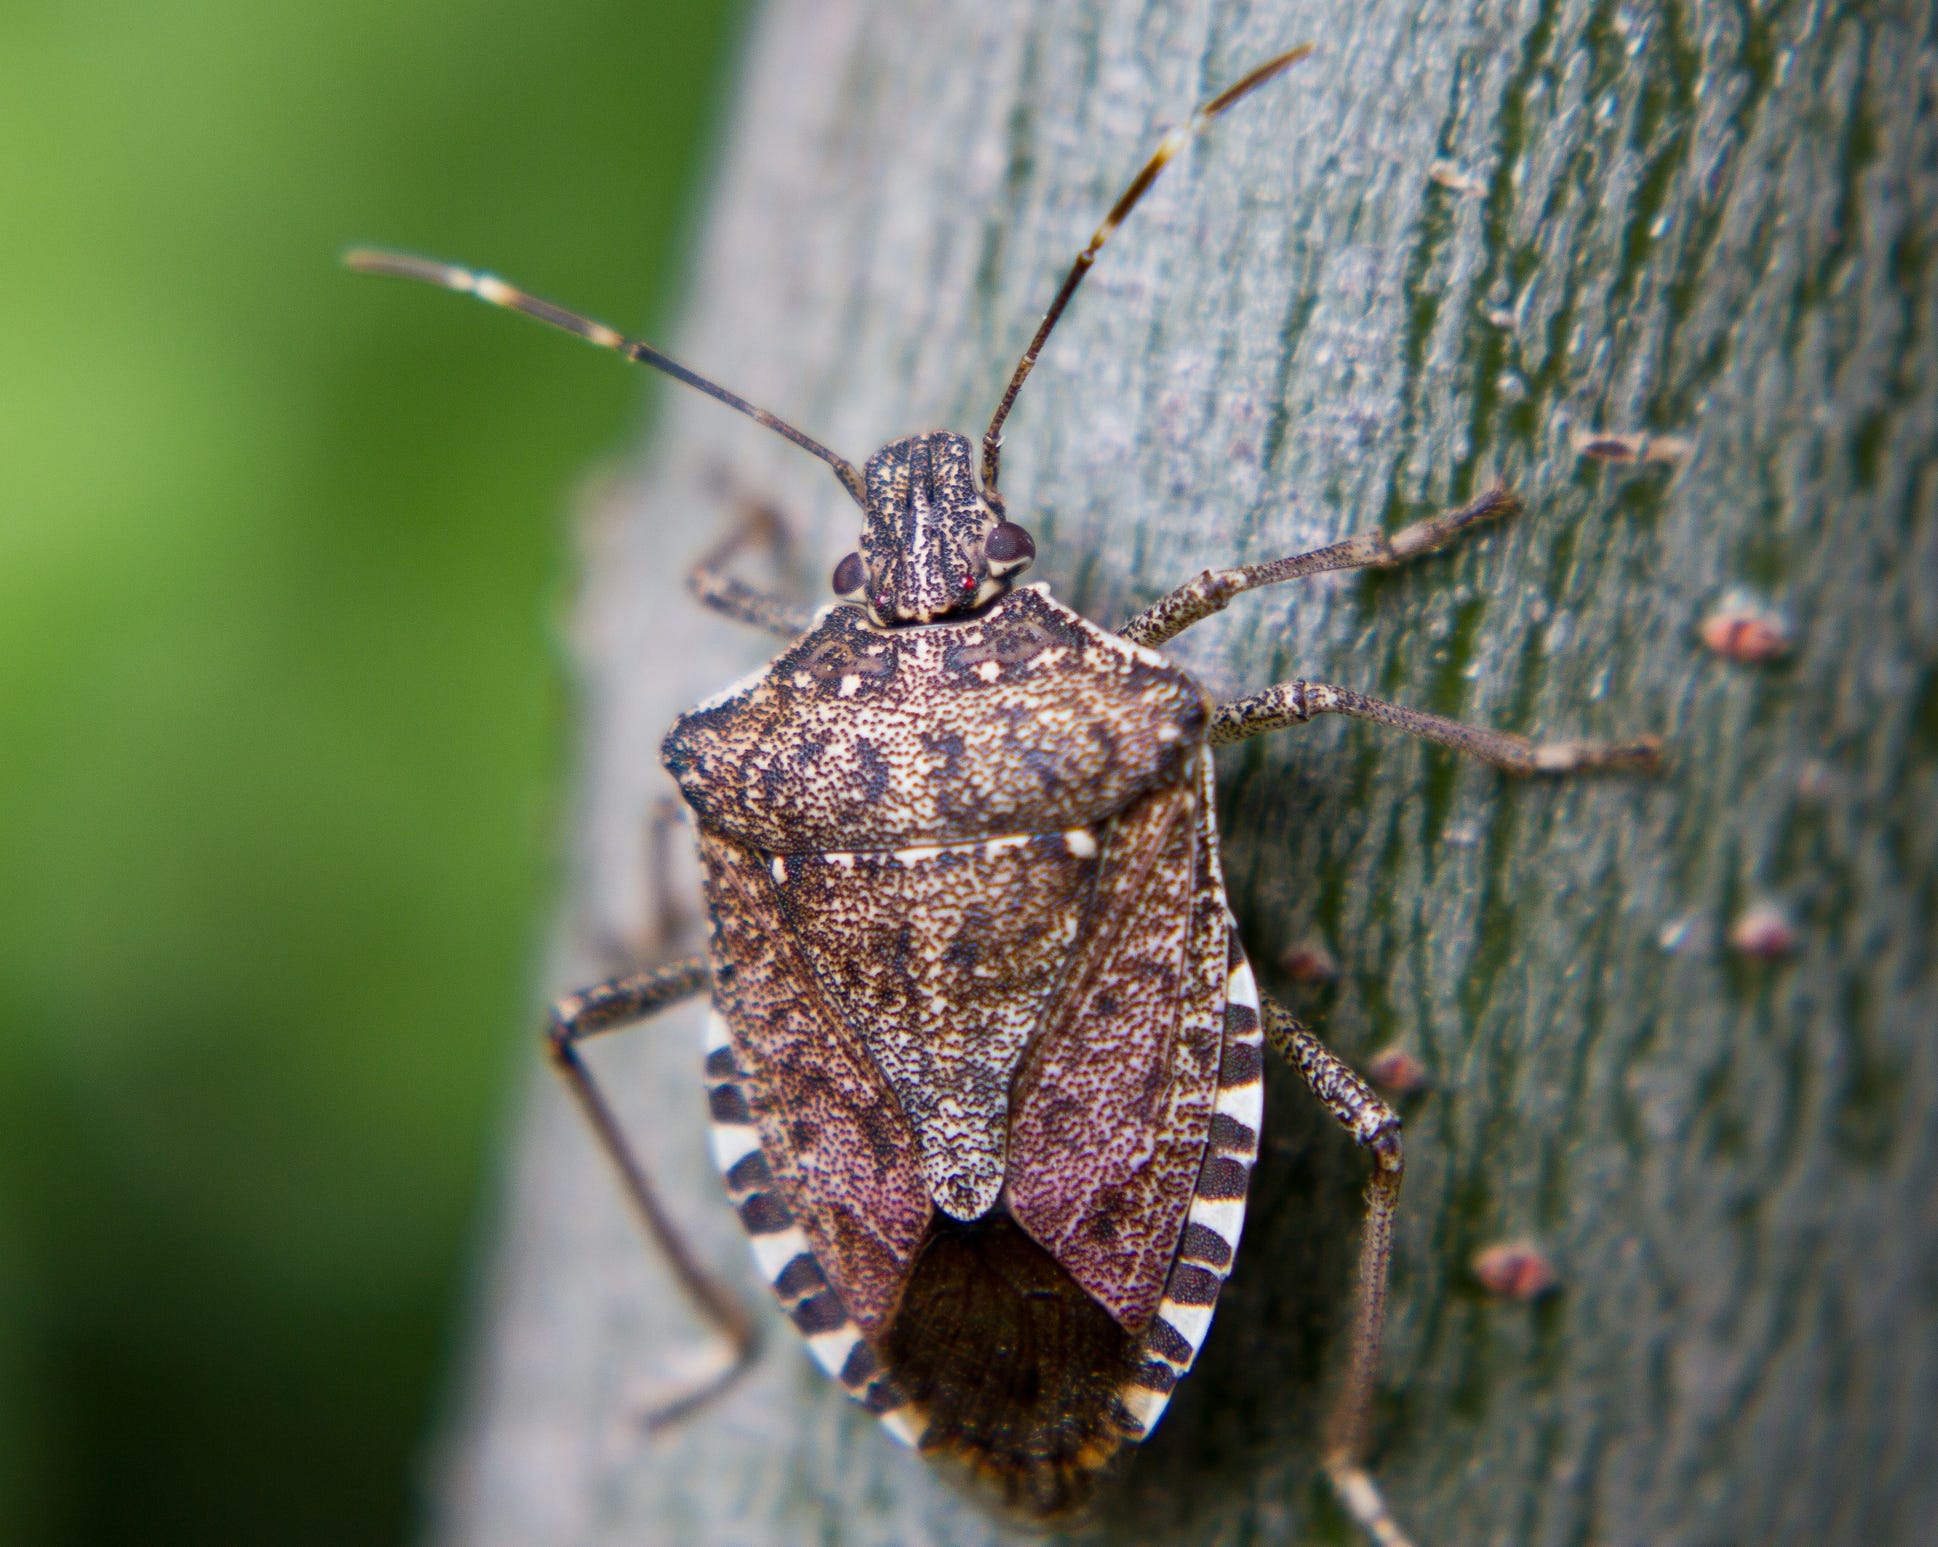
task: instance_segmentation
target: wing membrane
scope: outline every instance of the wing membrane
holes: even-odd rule
[[[816,990],[814,978],[784,925],[765,858],[730,840],[703,833],[701,843],[713,908],[716,1005],[729,1026],[734,1054],[743,1069],[762,1149],[783,1196],[853,1318],[869,1337],[878,1334],[898,1298],[933,1211],[920,1175],[915,1138],[897,1100],[865,1050]]]
[[[1071,970],[1022,1071],[1014,1094],[1007,1201],[1013,1217],[1123,1325],[1136,1331],[1154,1315],[1178,1246],[1210,1132],[1223,1034],[1228,922],[1219,881],[1207,786],[1195,782],[1148,796],[1118,818],[1108,840],[1090,937],[1080,942]]]

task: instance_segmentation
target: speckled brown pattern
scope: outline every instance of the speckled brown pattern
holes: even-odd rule
[[[704,831],[701,839],[713,925],[712,948],[716,1006],[729,1025],[763,1154],[775,1175],[779,1200],[812,1242],[816,1259],[866,1333],[877,1332],[892,1311],[932,1210],[920,1178],[915,1137],[892,1091],[835,1004],[812,990],[814,977],[779,916],[766,856]]]
[[[860,552],[866,577],[860,597],[877,622],[927,622],[993,598],[1006,588],[1002,575],[992,576],[984,541],[998,520],[976,486],[971,443],[961,435],[939,431],[897,440],[871,457],[864,468],[865,522]]]
[[[823,989],[838,1004],[894,1091],[919,1140],[921,1172],[936,1206],[957,1219],[977,1219],[995,1204],[1004,1179],[1011,1081],[1080,930],[1094,933],[1093,903],[1101,856],[1087,828],[1070,834],[1025,835],[925,850],[776,858],[769,866],[782,915]]]
[[[1154,1311],[1172,1262],[1208,1135],[1225,1017],[1227,919],[1206,787],[1195,784],[1148,796],[1113,824],[1094,928],[1073,958],[1064,986],[1018,1082],[1008,1203],[1019,1222],[1051,1251],[1080,1284],[1130,1330],[1141,1329]]]
[[[705,830],[781,855],[894,849],[1096,825],[1151,789],[1182,784],[1208,721],[1207,704],[1196,683],[1157,654],[1107,633],[1032,586],[1016,590],[979,617],[941,625],[877,630],[854,607],[835,608],[805,637],[746,682],[677,721],[662,747],[665,761]]]
[[[1230,1028],[1227,1002],[1233,950],[1217,857],[1204,694],[1155,652],[1108,634],[1030,586],[967,618],[883,629],[857,607],[834,608],[773,665],[678,721],[664,756],[700,819],[722,1041],[713,1093],[717,1156],[764,1268],[820,1359],[902,1436],[966,1465],[1034,1512],[1070,1506],[1125,1438],[1140,1438],[1161,1407],[1138,1388],[1154,1345],[1188,1369],[1235,1246],[1243,1193],[1201,1204]],[[985,1381],[959,1378],[977,1350],[1012,1361]],[[1189,1240],[1194,1261],[1179,1269],[1180,1247],[1203,1208],[1222,1209]],[[1160,1304],[1172,1303],[1190,1335],[1155,1328]],[[1040,1345],[1012,1346],[1055,1305]],[[1256,1062],[1237,1071],[1255,1106]],[[1008,1403],[1009,1390],[1056,1394]],[[964,1299],[966,1285],[1009,1287]]]

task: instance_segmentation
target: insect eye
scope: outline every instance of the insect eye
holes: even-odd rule
[[[1026,564],[1035,557],[1036,549],[1031,535],[1019,525],[1008,521],[1001,521],[991,530],[985,541],[985,555],[988,561],[998,564]]]
[[[840,561],[833,572],[832,585],[835,595],[848,596],[860,590],[865,583],[866,577],[861,556],[856,552],[851,552]]]

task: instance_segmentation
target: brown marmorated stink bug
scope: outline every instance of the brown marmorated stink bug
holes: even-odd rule
[[[714,1009],[705,1061],[714,1153],[760,1265],[818,1362],[897,1437],[1039,1519],[1079,1511],[1121,1448],[1148,1436],[1201,1348],[1238,1245],[1262,1118],[1262,1046],[1271,1042],[1373,1161],[1350,1349],[1325,1436],[1325,1467],[1350,1513],[1380,1543],[1405,1542],[1362,1462],[1401,1169],[1400,1119],[1342,1060],[1257,991],[1222,890],[1211,748],[1332,713],[1373,719],[1521,773],[1649,764],[1656,744],[1537,744],[1302,680],[1216,705],[1156,648],[1249,590],[1325,571],[1399,565],[1516,506],[1501,489],[1445,515],[1261,565],[1205,571],[1111,633],[1018,579],[1035,552],[997,488],[1002,425],[1050,332],[1103,246],[1172,157],[1206,124],[1311,51],[1307,45],[1269,61],[1205,104],[1163,140],[1078,256],[1017,366],[981,443],[938,431],[893,441],[861,467],[646,345],[480,273],[386,252],[352,252],[349,267],[464,291],[655,367],[758,421],[829,464],[864,516],[860,546],[833,571],[838,603],[805,620],[789,605],[723,573],[728,543],[695,568],[693,589],[711,606],[793,640],[772,664],[677,720],[662,751],[697,824],[712,931],[707,955],[622,976],[557,1002],[548,1048],[685,1291],[732,1348],[724,1374],[674,1405],[685,1410],[752,1358],[755,1321],[682,1242],[578,1051],[578,1043],[710,990]]]

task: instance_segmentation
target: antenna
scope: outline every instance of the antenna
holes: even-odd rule
[[[983,438],[981,468],[985,496],[1000,508],[997,485],[1002,426],[1054,326],[1103,247],[1174,156],[1217,117],[1259,87],[1315,51],[1315,43],[1297,47],[1259,66],[1233,85],[1197,108],[1184,124],[1171,130],[1111,209],[1072,266],[1014,372]]]
[[[517,312],[660,371],[751,418],[827,463],[856,503],[866,509],[865,488],[860,474],[854,465],[792,425],[706,379],[643,341],[629,339],[606,325],[518,289],[489,274],[405,254],[369,249],[354,249],[343,254],[342,263],[354,271],[411,280],[471,295],[489,304]]]

